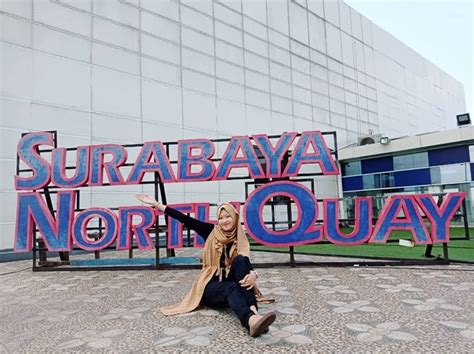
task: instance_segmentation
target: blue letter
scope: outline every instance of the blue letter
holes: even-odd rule
[[[15,251],[31,251],[35,232],[35,226],[37,226],[44,240],[46,246],[49,251],[69,251],[71,248],[70,226],[72,223],[74,213],[75,191],[59,191],[57,194],[57,214],[56,221],[54,218],[40,194],[36,192],[20,193],[18,196],[18,203],[16,219]]]
[[[322,237],[321,226],[314,227],[317,217],[317,202],[311,191],[299,183],[281,181],[266,184],[254,190],[247,199],[244,210],[244,219],[245,225],[250,236],[258,242],[270,246],[291,246],[316,242],[321,240]],[[263,208],[271,196],[281,195],[286,196],[294,200],[298,209],[298,219],[295,225],[288,230],[278,232],[272,231],[266,227],[262,217]]]
[[[227,148],[222,157],[214,179],[217,180],[226,180],[232,169],[238,167],[243,167],[248,168],[251,178],[256,179],[261,178],[265,178],[265,175],[258,160],[257,156],[248,137],[232,137]],[[237,157],[240,150],[243,156],[241,157]]]
[[[266,178],[275,177],[281,177],[281,165],[282,159],[284,155],[288,150],[293,141],[297,134],[298,133],[292,132],[294,133],[283,133],[275,147],[273,147],[267,135],[263,134],[259,135],[254,135],[253,138],[255,142],[258,146],[260,150],[265,157],[267,162],[266,167]]]
[[[107,209],[101,208],[90,208],[79,213],[76,218],[73,225],[73,237],[76,244],[79,248],[90,251],[96,251],[104,249],[114,242],[117,232],[117,219],[114,213]],[[87,226],[90,220],[96,217],[102,219],[105,223],[105,229],[104,234],[100,239],[92,241],[88,236],[87,230]]]
[[[348,234],[343,233],[340,229],[339,224],[339,201],[336,199],[328,199],[324,200],[324,226],[325,236],[331,243],[342,245],[357,245],[366,242],[370,237],[372,229],[372,198],[358,197],[355,200],[355,221],[354,230]]]
[[[371,243],[385,243],[393,230],[405,230],[410,231],[416,244],[430,244],[432,243],[425,225],[417,208],[417,204],[414,196],[390,196],[385,206],[384,206],[376,224],[372,235],[369,241]],[[401,210],[403,210],[404,218],[397,219]]]
[[[22,137],[18,144],[17,152],[20,159],[26,163],[33,171],[33,177],[23,177],[15,176],[15,185],[17,190],[34,190],[42,188],[49,184],[51,176],[50,166],[48,162],[39,155],[38,148],[41,145],[46,145],[53,146],[53,134],[46,132],[40,132],[36,133],[29,133]]]
[[[174,174],[163,146],[161,142],[157,141],[158,142],[148,142],[144,144],[137,159],[134,167],[130,173],[127,182],[129,184],[137,184],[141,183],[144,173],[157,171],[159,173],[162,182],[176,182],[176,178]],[[149,161],[153,158],[154,161]]]
[[[183,247],[183,224],[180,222],[168,216],[168,238],[167,247],[168,249],[173,248],[179,248]],[[178,205],[171,205],[169,206],[184,213],[194,213],[194,204],[180,204]]]
[[[415,197],[418,203],[432,224],[431,231],[431,238],[434,243],[439,243],[448,242],[450,237],[449,232],[450,228],[449,227],[450,222],[465,197],[466,193],[462,192],[448,193],[446,199],[440,207],[437,206],[431,195],[416,195]]]
[[[333,159],[320,131],[309,131],[307,132],[303,132],[300,138],[288,165],[283,173],[283,177],[297,176],[301,165],[303,164],[318,163],[324,175],[337,175],[339,172],[335,162]],[[310,145],[313,149],[315,151],[311,153],[307,152]]]
[[[131,249],[132,233],[136,235],[138,248],[146,250],[155,248],[149,234],[148,230],[155,222],[156,218],[153,208],[142,206],[137,206],[135,207],[123,207],[119,208],[119,236],[117,242],[117,249],[122,250]],[[138,215],[141,219],[141,223],[137,225],[133,225],[133,217]],[[156,235],[156,239],[158,239],[158,235]]]
[[[212,161],[210,160],[214,154],[214,146],[210,140],[199,139],[194,139],[190,140],[182,140],[178,141],[178,181],[186,182],[187,181],[205,181],[211,179],[215,171],[215,167]],[[193,165],[202,167],[200,172],[192,172],[191,170]],[[200,153],[197,155],[192,155],[193,149],[200,149]]]
[[[77,147],[75,175],[69,179],[66,174],[66,148],[58,148],[52,151],[52,163],[53,167],[52,178],[52,183],[58,187],[65,188],[63,187],[74,188],[79,187],[86,184],[89,176],[89,155],[90,150],[88,146]]]
[[[91,151],[90,186],[98,186],[103,185],[103,169],[107,174],[110,185],[123,185],[124,181],[119,169],[119,167],[125,163],[127,158],[127,151],[122,146],[114,144],[102,144],[104,145],[91,146]],[[113,156],[112,160],[107,162],[104,161],[104,154],[108,154]]]

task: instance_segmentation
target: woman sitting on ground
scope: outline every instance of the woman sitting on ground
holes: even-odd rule
[[[140,194],[136,196],[138,200],[157,208],[161,212],[179,221],[206,239],[203,257],[203,267],[198,277],[195,281],[190,291],[180,303],[160,309],[164,315],[173,315],[191,312],[201,305],[213,308],[229,306],[238,317],[242,325],[249,330],[251,336],[256,337],[265,332],[277,316],[272,312],[262,315],[258,313],[257,303],[253,289],[256,283],[257,274],[253,269],[249,259],[250,253],[250,246],[239,219],[239,215],[233,206],[229,204],[223,204],[218,207],[217,212],[218,223],[215,225],[192,218],[174,209],[164,205],[147,195]]]

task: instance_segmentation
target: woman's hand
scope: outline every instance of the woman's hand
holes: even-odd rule
[[[136,194],[135,197],[140,201],[144,203],[153,206],[151,207],[156,207],[159,211],[163,212],[165,210],[166,206],[160,203],[150,196],[145,194]]]
[[[252,289],[255,286],[256,282],[257,276],[255,272],[251,271],[249,274],[245,275],[243,279],[239,281],[239,282],[243,288],[244,287],[248,290]]]

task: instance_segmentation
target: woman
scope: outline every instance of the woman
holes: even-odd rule
[[[198,277],[195,281],[190,291],[179,304],[160,309],[164,315],[173,315],[190,312],[196,309],[200,304],[212,308],[229,306],[238,317],[242,325],[249,330],[251,336],[256,337],[267,330],[276,317],[275,313],[271,312],[265,315],[258,314],[254,289],[258,275],[253,269],[249,259],[250,251],[250,246],[244,231],[240,224],[239,215],[233,206],[229,204],[223,204],[218,207],[217,214],[218,221],[217,225],[201,221],[190,217],[174,209],[164,205],[147,195],[136,195],[137,199],[156,208],[165,214],[179,221],[206,239],[203,257],[203,267]]]

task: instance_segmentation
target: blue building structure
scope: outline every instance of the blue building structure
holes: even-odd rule
[[[466,198],[469,221],[474,221],[474,127],[470,126],[447,131],[424,134],[396,139],[384,144],[378,143],[339,150],[342,174],[342,188],[344,197],[366,196],[383,197],[393,194],[414,193],[439,193],[459,191],[468,193]]]

